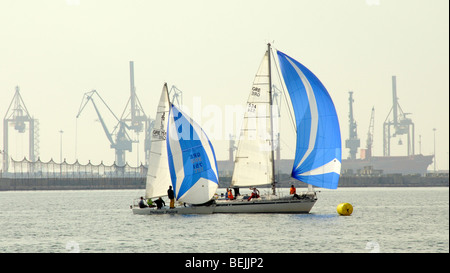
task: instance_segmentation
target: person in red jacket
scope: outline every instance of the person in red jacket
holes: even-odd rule
[[[227,194],[229,200],[233,200],[234,199],[231,189],[226,190],[228,191]]]
[[[293,195],[292,199],[293,198],[295,198],[300,199],[300,198],[296,193],[296,189],[293,184],[292,186],[291,184],[290,191],[290,195]]]
[[[249,202],[252,198],[257,198],[261,197],[259,195],[259,190],[258,190],[254,187],[251,195],[248,199]]]

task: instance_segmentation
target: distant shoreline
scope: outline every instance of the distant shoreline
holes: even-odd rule
[[[81,190],[124,189],[145,189],[145,177],[135,178],[87,178],[83,179],[63,178],[3,178],[0,178],[0,191],[45,190]],[[339,182],[339,187],[449,187],[449,176],[429,176],[399,175],[377,176],[348,176],[342,175]],[[288,187],[292,184],[299,188],[306,187],[306,184],[293,179],[289,179],[281,182],[277,183],[277,187]],[[230,187],[231,177],[220,177],[220,188],[225,188]]]

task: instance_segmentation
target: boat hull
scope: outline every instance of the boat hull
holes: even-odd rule
[[[314,197],[299,199],[271,197],[272,198],[259,198],[249,201],[245,199],[231,200],[217,200],[213,203],[208,205],[201,205],[182,207],[184,206],[173,208],[174,209],[166,208],[159,209],[153,208],[133,208],[133,213],[140,215],[169,214],[202,214],[225,213],[229,213],[233,214],[240,213],[247,213],[251,214],[258,213],[290,213],[294,214],[309,213],[318,199]]]
[[[288,200],[264,200],[246,201],[247,200],[240,201],[230,201],[218,202],[215,206],[214,213],[309,213],[316,201],[316,199],[292,200]]]
[[[187,207],[176,207],[172,209],[168,208],[163,208],[159,209],[153,208],[133,208],[133,214],[142,215],[150,215],[171,214],[212,214],[214,210],[215,209],[211,206],[191,206]]]

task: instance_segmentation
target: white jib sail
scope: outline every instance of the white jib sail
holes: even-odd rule
[[[272,135],[270,108],[269,71],[268,67],[269,61],[269,54],[266,52],[255,77],[251,91],[247,103],[247,109],[245,113],[239,139],[231,185],[242,187],[264,185],[270,184],[273,179],[272,166],[273,162],[271,149],[272,151],[271,133]]]
[[[146,184],[146,191],[145,198],[153,198],[167,195],[167,191],[171,183],[170,173],[168,163],[167,149],[166,140],[167,128],[170,106],[167,84],[164,85],[158,106],[152,134],[151,148],[148,161],[149,163]]]

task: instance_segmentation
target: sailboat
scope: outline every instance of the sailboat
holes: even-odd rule
[[[295,158],[292,170],[291,177],[308,184],[308,191],[301,194],[299,199],[288,196],[282,197],[277,194],[276,189],[274,157],[274,147],[272,87],[272,48],[269,43],[254,80],[248,99],[235,160],[235,164],[230,187],[253,187],[265,185],[271,185],[272,190],[271,194],[250,200],[241,197],[235,200],[217,200],[215,204],[214,213],[309,213],[318,199],[314,187],[337,189],[341,166],[341,142],[339,122],[333,102],[327,90],[317,77],[307,68],[299,62],[282,52],[277,50],[278,63],[283,77],[281,79],[286,87],[294,113],[295,120],[296,142]]]
[[[296,137],[295,157],[291,177],[308,184],[308,191],[295,198],[277,194],[276,189],[274,155],[274,136],[272,90],[272,49],[270,43],[258,70],[248,100],[234,165],[231,187],[252,187],[270,185],[273,193],[249,200],[241,196],[233,200],[220,200],[212,197],[218,186],[218,172],[213,147],[200,126],[169,101],[167,85],[164,86],[157,112],[153,134],[152,147],[149,160],[149,171],[147,176],[146,199],[166,195],[168,186],[173,185],[177,201],[188,203],[188,206],[180,206],[173,209],[133,208],[133,214],[161,214],[165,213],[182,214],[238,213],[309,213],[318,199],[314,187],[333,189],[338,187],[341,165],[341,142],[340,129],[335,107],[329,93],[320,81],[310,70],[294,59],[280,51],[276,51],[282,75],[282,81],[286,87],[294,113]]]
[[[168,187],[173,185],[175,198],[178,202],[187,203],[188,205],[178,206],[172,209],[165,206],[161,210],[153,207],[140,208],[136,206],[132,208],[134,214],[208,214],[213,212],[213,206],[195,206],[199,204],[204,204],[211,200],[218,187],[218,170],[213,146],[204,132],[199,125],[180,109],[171,103],[169,99],[167,84],[165,83],[160,97],[152,133],[152,140],[146,184],[145,200],[167,196]]]

